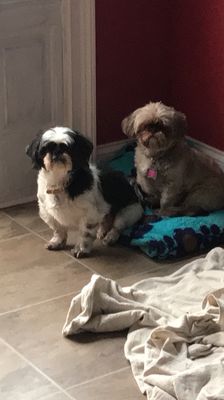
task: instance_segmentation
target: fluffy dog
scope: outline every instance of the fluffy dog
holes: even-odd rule
[[[188,145],[185,139],[185,134],[187,130],[186,116],[180,112],[159,102],[150,103],[136,110],[122,121],[122,128],[124,133],[129,136],[137,139],[137,144],[135,156],[135,164],[137,172],[137,183],[146,197],[151,206],[156,208],[160,208],[159,213],[162,215],[195,215],[220,209],[224,207],[224,174],[219,167],[208,157],[197,151]]]
[[[39,134],[27,148],[26,152],[33,162],[33,167],[39,170],[38,179],[38,200],[40,216],[49,226],[53,231],[53,236],[47,245],[48,250],[56,250],[63,249],[66,244],[68,230],[75,230],[77,234],[76,246],[72,249],[73,256],[80,257],[90,253],[98,229],[98,237],[102,239],[105,244],[111,244],[117,241],[121,231],[135,223],[141,218],[143,210],[132,187],[120,172],[110,172],[104,173],[88,162],[93,148],[92,143],[86,138],[77,132],[65,127],[56,127]]]

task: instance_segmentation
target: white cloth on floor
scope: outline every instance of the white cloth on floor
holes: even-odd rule
[[[94,274],[90,281],[72,301],[63,330],[65,336],[73,335],[85,331],[98,332],[115,331],[129,328],[125,348],[125,356],[130,362],[134,376],[142,393],[147,393],[147,400],[201,400],[224,400],[224,250],[220,248],[215,248],[204,258],[198,259],[188,264],[169,276],[149,278],[130,287],[123,288],[114,281]]]

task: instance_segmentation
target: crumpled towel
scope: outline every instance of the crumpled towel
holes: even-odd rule
[[[147,279],[129,287],[122,288],[116,282],[94,274],[90,281],[72,301],[63,330],[63,335],[68,336],[85,331],[98,332],[114,331],[129,328],[124,350],[126,358],[130,361],[134,376],[141,391],[147,394],[147,399],[154,400],[220,400],[224,399],[224,250],[220,248],[215,248],[204,258],[198,259],[186,265],[171,275],[164,277],[156,277]]]

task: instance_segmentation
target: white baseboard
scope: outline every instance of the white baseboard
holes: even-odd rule
[[[205,143],[191,137],[187,137],[188,142],[195,148],[200,151],[214,159],[223,171],[224,171],[224,151],[222,151],[216,148],[206,144]]]
[[[111,159],[114,155],[117,152],[124,146],[134,142],[134,140],[132,139],[126,139],[124,140],[111,142],[109,143],[97,146],[96,153],[96,161],[105,161]]]
[[[224,171],[224,151],[222,151],[216,148],[206,144],[205,143],[191,137],[187,136],[188,141],[193,147],[214,159],[219,165],[222,170]],[[109,159],[126,144],[132,143],[135,141],[132,139],[127,139],[125,140],[117,141],[97,146],[96,153],[96,160],[99,161],[104,161]]]
[[[97,146],[96,153],[96,161],[105,161],[111,159],[125,144],[127,145],[135,141],[132,139],[124,139],[126,140],[117,141]],[[194,147],[200,151],[206,154],[215,160],[219,164],[220,168],[224,171],[224,152],[216,148],[206,144],[198,140],[191,137],[187,137],[188,142]],[[26,203],[31,202],[36,200],[36,193],[35,195],[21,198],[11,202],[5,203],[0,204],[0,209]]]
[[[37,200],[37,195],[35,194],[31,196],[22,197],[13,201],[7,202],[4,203],[4,202],[0,204],[0,210],[4,211],[4,208],[12,207],[12,206],[24,204],[32,202],[36,200]]]

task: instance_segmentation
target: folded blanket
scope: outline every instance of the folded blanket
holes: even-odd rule
[[[204,258],[197,259],[169,276],[149,278],[130,287],[123,288],[113,281],[94,274],[90,281],[72,301],[63,330],[65,336],[73,335],[84,331],[99,332],[122,330],[129,328],[124,350],[126,358],[130,361],[134,376],[142,393],[147,393],[147,399],[154,400],[199,400],[224,399],[224,250],[220,248],[215,248]]]

